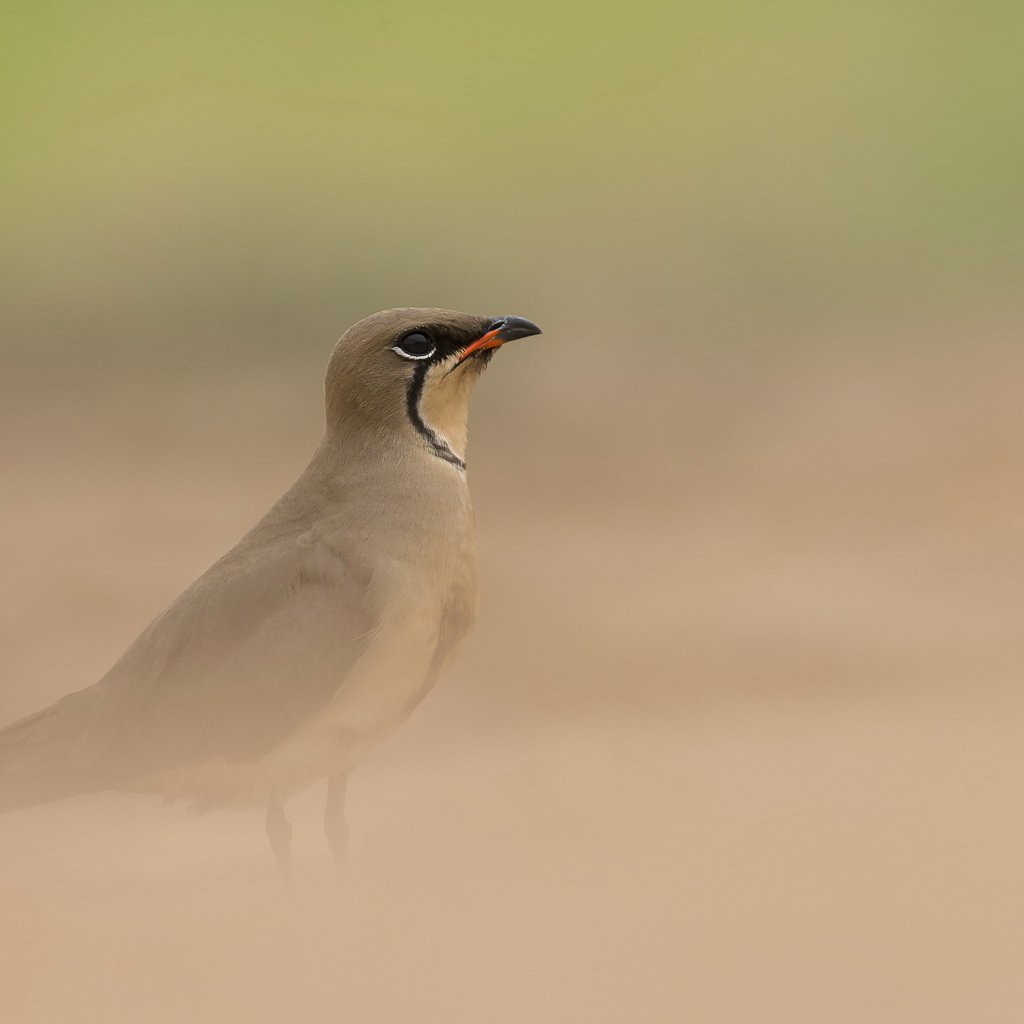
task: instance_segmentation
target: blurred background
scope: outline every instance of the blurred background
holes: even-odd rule
[[[435,305],[536,319],[546,334],[505,348],[476,392],[470,461],[481,551],[481,620],[456,667],[400,733],[366,760],[350,785],[354,867],[347,886],[333,883],[319,832],[320,792],[293,802],[300,881],[294,900],[278,893],[259,814],[190,815],[134,796],[104,794],[0,819],[1,982],[11,1021],[338,1020],[422,1022],[1008,1022],[1024,1014],[1021,631],[1024,524],[1021,279],[1024,268],[1024,6],[1008,3],[421,3],[89,3],[11,0],[0,11],[0,392],[1,718],[5,723],[99,677],[157,612],[245,531],[302,469],[320,434],[322,372],[335,338],[357,318],[389,305]]]

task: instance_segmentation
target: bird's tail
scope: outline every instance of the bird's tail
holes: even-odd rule
[[[70,695],[50,706],[16,722],[0,731],[0,813],[61,799],[102,788],[95,775],[82,761],[83,721],[89,719],[93,697],[87,690]]]

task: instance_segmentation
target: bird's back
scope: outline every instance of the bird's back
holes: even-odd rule
[[[190,764],[255,762],[331,699],[353,664],[372,625],[362,600],[365,584],[358,566],[317,537],[315,513],[296,523],[273,511],[255,530],[194,583],[151,624],[100,681],[0,731],[0,811],[94,790],[159,786],[161,774]],[[287,495],[278,508],[288,508]]]

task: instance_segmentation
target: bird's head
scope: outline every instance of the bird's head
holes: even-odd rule
[[[466,446],[468,403],[472,387],[496,350],[507,341],[542,333],[533,322],[516,316],[490,317],[432,308],[397,308],[374,313],[352,326],[339,340],[329,362],[325,384],[328,431],[343,433],[355,429],[390,436],[405,436],[430,448],[437,457],[461,466]]]

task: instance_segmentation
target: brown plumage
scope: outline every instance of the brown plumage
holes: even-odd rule
[[[362,754],[407,715],[429,689],[474,621],[477,585],[472,512],[464,469],[468,404],[472,387],[494,350],[505,341],[541,332],[520,317],[491,318],[437,309],[402,308],[376,313],[353,326],[339,341],[327,366],[325,434],[309,465],[292,487],[240,542],[196,581],[151,624],[98,683],[0,731],[0,812],[104,788],[141,790],[190,799],[196,806],[259,805],[268,807],[268,831],[282,867],[287,868],[288,827],[280,811],[280,801],[321,778],[334,779],[327,824],[334,840],[344,831],[340,810],[344,779]]]

